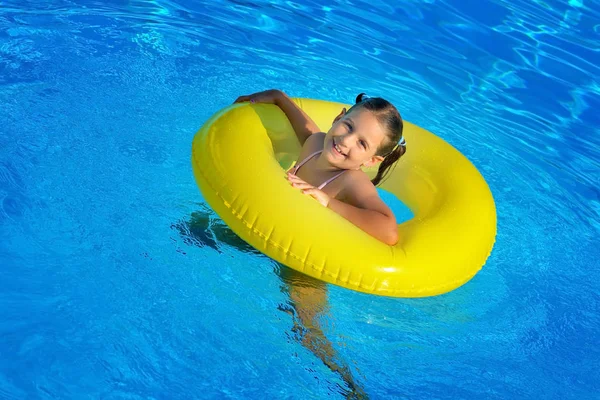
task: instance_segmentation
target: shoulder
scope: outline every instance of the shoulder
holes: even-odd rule
[[[386,215],[393,215],[392,211],[381,199],[377,190],[366,173],[361,170],[348,170],[343,176],[342,189],[337,196],[338,200],[345,202],[359,208],[374,210]]]
[[[314,148],[315,150],[319,150],[323,148],[323,141],[326,135],[324,132],[318,132],[311,134],[306,140],[303,146],[303,148]]]
[[[340,192],[340,197],[346,198],[349,200],[365,196],[378,195],[375,187],[366,173],[361,170],[347,170],[340,178],[343,188]]]
[[[325,136],[325,133],[321,132],[317,132],[309,136],[306,140],[302,146],[301,152],[300,154],[300,158],[303,158],[312,153],[323,149],[323,144]]]

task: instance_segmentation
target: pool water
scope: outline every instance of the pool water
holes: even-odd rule
[[[327,285],[327,304],[317,316],[323,334],[361,391],[371,398],[596,399],[600,388],[598,339],[599,335],[600,127],[600,4],[596,1],[410,1],[381,3],[361,1],[247,1],[213,2],[182,0],[90,1],[0,1],[0,399],[50,398],[161,399],[222,398],[345,398],[352,390],[341,373],[327,366],[302,343],[304,334],[280,266],[237,239],[204,202],[191,174],[191,139],[206,119],[241,95],[277,87],[294,96],[349,102],[360,92],[386,97],[399,108],[404,118],[441,136],[467,156],[487,179],[497,204],[498,240],[486,265],[470,282],[449,294],[423,299],[394,299],[363,294]]]

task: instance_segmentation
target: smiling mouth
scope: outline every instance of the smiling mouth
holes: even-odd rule
[[[332,139],[332,147],[334,150],[334,152],[341,156],[346,157],[346,156],[341,150],[337,144],[335,143],[335,139]]]

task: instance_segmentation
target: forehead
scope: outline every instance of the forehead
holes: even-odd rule
[[[361,107],[360,109],[351,111],[350,113],[346,114],[345,119],[349,119],[353,122],[355,130],[369,137],[371,140],[379,142],[386,138],[386,134],[384,128],[377,118],[374,113]]]

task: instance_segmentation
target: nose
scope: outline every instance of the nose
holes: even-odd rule
[[[348,134],[344,134],[339,137],[339,142],[338,140],[339,145],[347,148],[349,143],[349,138],[350,140],[351,133],[346,133]]]

